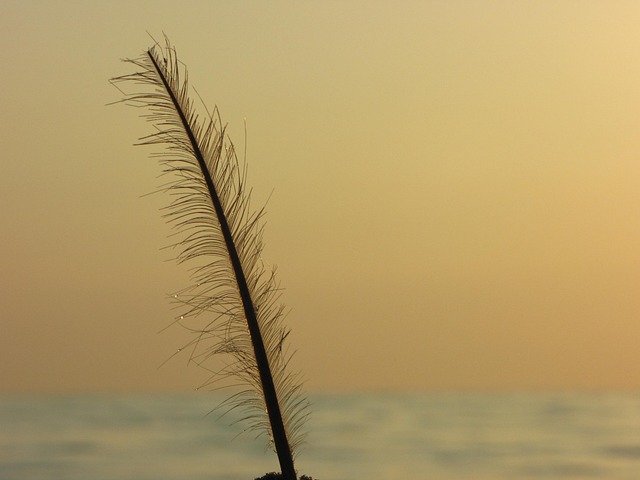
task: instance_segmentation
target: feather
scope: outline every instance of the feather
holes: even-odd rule
[[[154,152],[170,181],[161,188],[172,199],[163,214],[180,236],[175,245],[178,263],[191,262],[193,285],[173,295],[184,309],[176,321],[195,333],[193,340],[187,346],[191,352],[190,360],[208,369],[210,358],[225,355],[225,367],[212,372],[211,383],[233,376],[243,388],[224,402],[222,407],[245,410],[242,420],[267,438],[278,457],[283,476],[287,480],[296,479],[294,466],[295,450],[304,440],[303,424],[308,414],[308,402],[302,391],[299,374],[287,372],[291,355],[286,347],[289,330],[283,323],[284,307],[279,303],[280,291],[274,269],[268,270],[261,260],[264,208],[254,211],[250,205],[251,192],[246,186],[246,164],[239,161],[234,147],[227,135],[217,107],[205,116],[198,114],[191,98],[186,68],[178,60],[175,49],[167,39],[164,47],[156,43],[139,58],[123,60],[136,67],[136,72],[111,79],[114,85],[126,83],[132,91],[124,94],[123,103],[144,109],[143,117],[152,123],[157,131],[141,138],[139,144],[165,147],[162,152]]]

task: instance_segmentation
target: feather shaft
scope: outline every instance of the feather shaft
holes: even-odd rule
[[[175,321],[194,333],[197,337],[185,346],[192,350],[189,359],[208,370],[203,364],[214,354],[232,354],[236,359],[216,373],[221,377],[235,376],[247,389],[234,395],[222,404],[228,411],[238,408],[261,412],[262,416],[249,413],[238,421],[248,421],[253,428],[266,428],[278,458],[284,480],[295,480],[294,448],[302,442],[300,431],[308,405],[303,395],[297,376],[285,372],[291,356],[282,349],[290,330],[281,325],[284,308],[275,304],[280,292],[273,271],[268,275],[260,261],[264,209],[253,212],[249,209],[250,194],[245,191],[246,170],[240,169],[233,145],[227,139],[217,108],[201,123],[189,99],[186,69],[181,69],[174,50],[167,41],[165,49],[156,45],[146,51],[139,60],[127,60],[143,70],[111,80],[115,83],[123,81],[152,86],[154,90],[126,95],[125,102],[136,107],[148,107],[144,116],[156,126],[157,131],[140,139],[143,145],[167,145],[167,155],[151,154],[161,159],[164,174],[173,174],[177,178],[161,188],[173,198],[164,216],[184,237],[173,246],[182,248],[177,259],[179,263],[203,257],[208,261],[192,270],[192,276],[197,283],[173,296],[188,310]],[[193,319],[207,313],[203,328],[186,325],[187,317]]]
[[[288,480],[295,480],[296,476],[292,456],[270,367],[260,328],[256,316],[255,308],[233,237],[212,178],[210,174],[194,133],[178,101],[167,80],[164,76],[151,50],[147,53],[172,102],[191,145],[207,187],[225,243],[233,269],[241,298],[248,327],[250,334],[263,391],[267,412],[271,426],[276,451],[284,478]]]

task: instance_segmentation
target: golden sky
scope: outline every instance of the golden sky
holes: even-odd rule
[[[208,105],[218,104],[236,145],[243,145],[246,118],[249,172],[256,207],[269,198],[264,260],[277,265],[289,313],[295,367],[303,371],[309,390],[639,388],[640,384],[640,46],[640,3],[632,1],[231,2],[213,1],[61,2],[5,0],[0,7],[0,40],[2,44],[0,219],[0,391],[190,390],[207,377],[180,356],[158,368],[189,337],[177,327],[158,333],[176,315],[165,295],[189,284],[187,274],[162,247],[171,243],[159,209],[166,203],[160,195],[141,197],[159,185],[159,168],[146,149],[131,146],[149,128],[131,107],[104,105],[121,97],[107,79],[131,71],[118,59],[137,56],[152,43],[147,34],[168,34],[190,71],[190,80]]]

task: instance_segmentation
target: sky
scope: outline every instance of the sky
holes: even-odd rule
[[[383,1],[315,2],[147,1],[4,1],[0,7],[2,78],[0,121],[0,392],[191,391],[208,377],[179,354],[160,367],[190,336],[170,323],[176,314],[166,296],[189,284],[188,271],[172,262],[169,234],[160,210],[167,202],[161,195],[145,196],[158,187],[160,168],[146,149],[132,145],[150,129],[133,108],[108,104],[121,98],[108,79],[132,71],[121,59],[136,57],[166,32],[189,70],[190,81],[208,106],[218,105],[234,142],[244,151],[246,121],[248,176],[256,208],[268,200],[264,261],[277,266],[287,308],[294,369],[302,371],[308,391],[591,390],[640,388],[640,68],[640,3],[633,1]]]

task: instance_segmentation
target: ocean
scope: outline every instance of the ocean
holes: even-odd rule
[[[316,480],[389,480],[400,479],[461,480],[532,479],[640,479],[640,393],[601,393],[545,393],[527,394],[503,393],[351,394],[311,395],[312,415],[308,422],[308,442],[298,453],[296,464],[299,474],[311,475]],[[275,454],[265,449],[263,441],[252,432],[241,433],[232,415],[221,418],[210,412],[221,399],[217,395],[195,394],[0,396],[0,480],[251,480],[268,472],[279,470]]]

